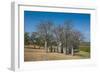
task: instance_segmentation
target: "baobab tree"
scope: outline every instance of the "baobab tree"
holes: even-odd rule
[[[63,33],[63,27],[61,25],[57,25],[59,26],[54,27],[53,32],[55,34],[53,34],[56,40],[57,46],[57,52],[63,53],[63,38],[64,40]]]
[[[82,42],[84,38],[83,34],[79,31],[75,30],[74,32],[73,30],[73,46],[75,50],[77,47],[77,51],[79,51],[79,46],[81,42]]]
[[[50,38],[49,36],[52,34],[51,32],[53,24],[51,21],[43,21],[41,22],[37,25],[37,30],[40,36],[43,38],[44,42],[44,46],[46,50],[47,53],[48,51],[48,46],[47,48],[48,42]]]
[[[44,47],[47,53],[50,49],[50,53],[51,52],[54,50],[55,53],[55,50],[60,53],[70,54],[74,55],[74,49],[77,49],[75,48],[79,49],[79,46],[81,38],[82,37],[81,32],[78,31],[74,29],[73,22],[71,20],[67,20],[66,22],[65,20],[65,23],[61,25],[62,24],[58,25],[58,23],[55,27],[53,23],[54,22],[48,21],[44,21],[40,22],[37,26],[37,30],[38,36],[39,36],[37,41],[41,40],[40,41],[39,43],[45,42],[44,43]],[[55,46],[58,48],[56,49],[52,49],[55,48],[51,46]]]
[[[73,27],[72,22],[73,21],[68,21],[68,20],[64,22],[64,40],[65,38],[64,42],[65,46],[66,50],[65,48],[65,53],[68,54],[70,53],[71,41],[71,36],[73,35],[71,35]]]
[[[75,48],[79,49],[79,45],[81,40],[82,40],[83,35],[81,34],[82,33],[77,30],[75,30],[73,25],[72,21],[66,21],[64,24],[64,28],[65,42],[66,50],[66,54],[70,54],[74,55],[74,49],[77,49]]]

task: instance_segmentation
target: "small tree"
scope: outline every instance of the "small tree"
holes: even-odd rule
[[[34,48],[37,48],[35,47],[37,40],[36,42],[37,32],[32,32],[30,39],[31,39],[32,45],[34,45]]]
[[[29,34],[30,33],[26,32],[24,34],[24,43],[25,45],[29,45],[30,43],[30,39]]]

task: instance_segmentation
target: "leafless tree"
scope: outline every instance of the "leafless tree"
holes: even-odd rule
[[[74,55],[74,51],[75,49],[79,49],[79,45],[81,40],[82,40],[83,35],[82,35],[80,31],[79,33],[79,31],[74,29],[73,22],[71,21],[66,21],[64,24],[64,28],[65,42],[66,50],[66,54],[70,54]]]
[[[37,26],[37,31],[39,32],[37,32],[40,38],[41,37],[41,39],[38,40],[41,40],[42,39],[43,42],[44,40],[44,48],[46,49],[47,53],[48,51],[53,52],[53,50],[54,50],[54,53],[56,51],[60,53],[70,54],[74,55],[74,51],[75,49],[79,49],[79,45],[83,35],[78,30],[74,29],[73,22],[71,20],[67,20],[66,22],[65,20],[65,23],[61,25],[62,24],[58,25],[58,23],[55,27],[53,23],[54,22],[48,21],[44,21],[40,22]],[[51,46],[57,46],[57,49],[54,49],[52,48],[56,48]]]
[[[59,25],[55,27],[54,27],[53,31],[55,39],[56,39],[57,47],[57,52],[63,53],[63,38],[64,40],[63,33],[64,33],[63,30],[63,26]]]
[[[73,28],[72,21],[65,21],[64,24],[64,36],[65,42],[64,40],[65,47],[66,49],[65,48],[65,53],[68,54],[70,53],[71,41],[71,33]]]
[[[48,46],[47,48],[49,37],[51,34],[51,32],[53,24],[51,21],[43,21],[39,23],[37,27],[38,32],[41,37],[43,38],[44,42],[44,46],[47,52],[48,52]]]

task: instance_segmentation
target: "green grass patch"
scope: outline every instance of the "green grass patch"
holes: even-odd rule
[[[90,46],[80,46],[80,51],[89,52],[90,54]]]

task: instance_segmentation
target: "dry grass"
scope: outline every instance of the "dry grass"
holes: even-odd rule
[[[24,53],[24,61],[38,61],[51,60],[63,60],[76,59],[85,59],[90,57],[89,53],[87,52],[80,51],[80,52],[75,54],[74,56],[70,55],[66,55],[61,53],[49,53],[51,52],[45,53],[47,52],[43,49],[34,49],[32,48],[28,49],[30,48],[25,48]]]

